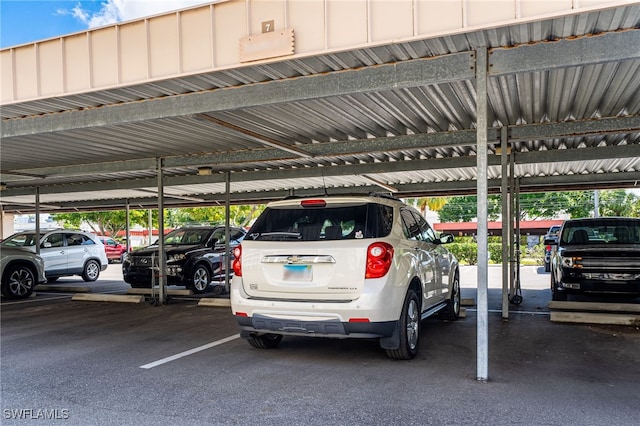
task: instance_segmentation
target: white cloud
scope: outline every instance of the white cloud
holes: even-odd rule
[[[96,12],[92,12],[82,7],[82,3],[78,2],[74,8],[70,10],[62,10],[57,12],[63,14],[69,14],[84,23],[90,28],[93,28],[112,24],[118,22],[132,20],[148,16],[184,8],[200,4],[210,3],[213,1],[201,0],[107,0],[101,4],[100,10]]]

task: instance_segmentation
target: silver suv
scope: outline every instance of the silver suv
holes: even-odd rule
[[[241,329],[241,336],[256,348],[275,348],[285,335],[339,338],[376,338],[389,357],[396,359],[412,359],[418,352],[421,320],[435,313],[446,319],[455,320],[460,313],[460,293],[458,261],[442,244],[454,241],[451,234],[437,235],[418,211],[393,197],[372,194],[360,196],[331,196],[291,199],[270,203],[249,231],[241,245],[234,249],[234,274],[230,295],[232,311]]]
[[[44,259],[46,277],[48,282],[56,281],[60,276],[80,275],[84,281],[94,281],[98,279],[100,272],[107,268],[108,262],[103,244],[95,235],[82,231],[74,230],[57,229],[53,230],[43,230],[40,234],[40,256]],[[19,247],[26,248],[35,253],[36,231],[26,231],[13,234],[1,243],[2,250],[8,247]]]
[[[10,247],[2,247],[0,250],[0,265],[1,287],[2,295],[10,299],[21,299],[28,298],[33,292],[36,285],[46,281],[44,270],[44,260],[39,256],[26,249]]]

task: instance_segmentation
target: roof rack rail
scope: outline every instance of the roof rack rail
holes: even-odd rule
[[[371,192],[370,191],[369,196],[374,197],[384,198],[394,200],[400,200],[399,198],[395,197],[392,193],[378,192]]]

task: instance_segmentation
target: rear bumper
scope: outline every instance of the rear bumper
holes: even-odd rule
[[[241,336],[246,338],[254,334],[265,334],[270,333],[286,335],[343,338],[373,338],[388,337],[392,335],[396,326],[397,321],[377,322],[342,322],[338,320],[317,320],[311,319],[307,320],[275,318],[265,315],[257,314],[252,317],[235,316],[241,331]]]

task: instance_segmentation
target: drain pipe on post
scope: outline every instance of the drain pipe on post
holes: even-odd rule
[[[230,291],[230,261],[231,257],[230,246],[230,224],[229,220],[230,212],[230,172],[227,171],[225,175],[225,250],[223,259],[225,263],[225,288],[227,295]]]
[[[502,126],[500,133],[501,146],[500,150],[501,156],[501,192],[502,214],[502,235],[501,239],[502,255],[502,319],[509,319],[509,302],[508,298],[509,288],[509,222],[511,216],[510,212],[509,189],[508,185],[509,175],[508,158],[509,160],[508,139],[508,130],[506,126]]]
[[[158,157],[157,162],[158,197],[158,234],[159,232],[158,243],[159,271],[159,278],[158,282],[159,286],[158,300],[157,303],[162,306],[166,301],[166,258],[164,248],[164,201],[163,192],[164,188],[163,177],[163,159]]]
[[[36,186],[35,191],[36,189],[35,196],[35,231],[36,235],[35,242],[36,254],[40,255],[40,243],[39,243],[41,235],[40,232],[40,191],[38,186]]]
[[[476,49],[476,81],[477,161],[477,230],[478,257],[477,278],[477,381],[488,381],[488,200],[488,146],[488,96],[487,92],[488,74],[488,56],[487,47]]]

